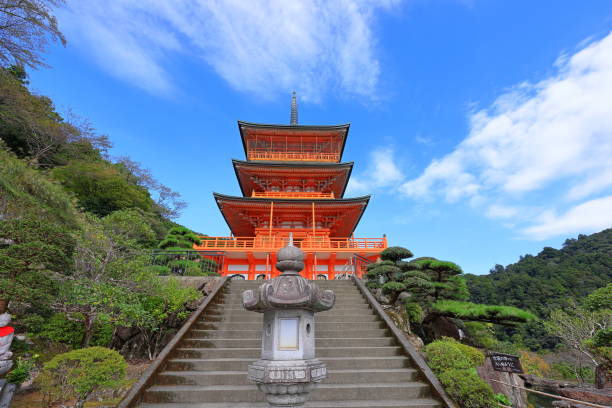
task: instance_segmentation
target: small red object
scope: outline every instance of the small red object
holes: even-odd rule
[[[9,326],[3,326],[5,327],[0,327],[0,337],[8,336],[9,335],[13,333],[14,333],[14,328]]]

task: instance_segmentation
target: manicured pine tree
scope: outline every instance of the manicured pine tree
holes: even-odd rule
[[[197,252],[193,251],[193,244],[197,245],[201,244],[200,238],[192,231],[184,227],[177,226],[170,229],[164,239],[159,243],[158,248],[162,250],[162,253],[156,255],[154,260],[157,265],[161,265],[160,274],[165,274],[172,273],[185,276],[206,276],[215,275],[219,264],[210,259],[201,257]]]

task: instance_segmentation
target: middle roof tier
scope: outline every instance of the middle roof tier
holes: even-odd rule
[[[257,196],[257,193],[266,192],[309,192],[324,193],[330,198],[343,198],[353,166],[353,162],[337,163],[305,162],[246,161],[233,159],[232,162],[242,193],[246,197]]]

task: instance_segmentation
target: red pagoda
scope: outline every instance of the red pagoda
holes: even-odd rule
[[[349,128],[349,124],[330,126],[306,126],[297,124],[297,104],[294,92],[292,97],[290,125],[257,124],[239,121],[238,125],[247,160],[231,160],[242,192],[242,197],[213,193],[216,202],[232,233],[232,237],[202,237],[202,243],[194,248],[204,254],[212,250],[222,254],[220,272],[223,276],[234,275],[247,279],[269,279],[277,276],[275,255],[278,250],[287,244],[291,235],[294,245],[301,248],[306,254],[303,276],[308,279],[332,279],[349,274],[362,275],[364,265],[377,259],[381,251],[387,247],[386,238],[354,238],[353,233],[371,197],[343,198],[354,163],[341,161]]]

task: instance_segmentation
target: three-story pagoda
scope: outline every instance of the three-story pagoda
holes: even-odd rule
[[[353,165],[353,162],[341,162],[350,125],[321,126],[297,125],[297,104],[294,92],[292,99],[291,120],[289,125],[258,124],[239,121],[238,125],[247,160],[231,160],[242,192],[242,197],[213,193],[216,202],[232,233],[233,237],[202,237],[202,244],[194,248],[200,251],[221,250],[224,254],[220,274],[225,275],[238,275],[246,279],[269,279],[277,276],[275,253],[286,244],[291,234],[295,246],[300,247],[306,254],[303,276],[308,279],[335,279],[338,275],[354,274],[361,276],[364,264],[375,261],[382,250],[387,247],[386,238],[354,238],[353,233],[367,206],[370,196],[343,198]]]

